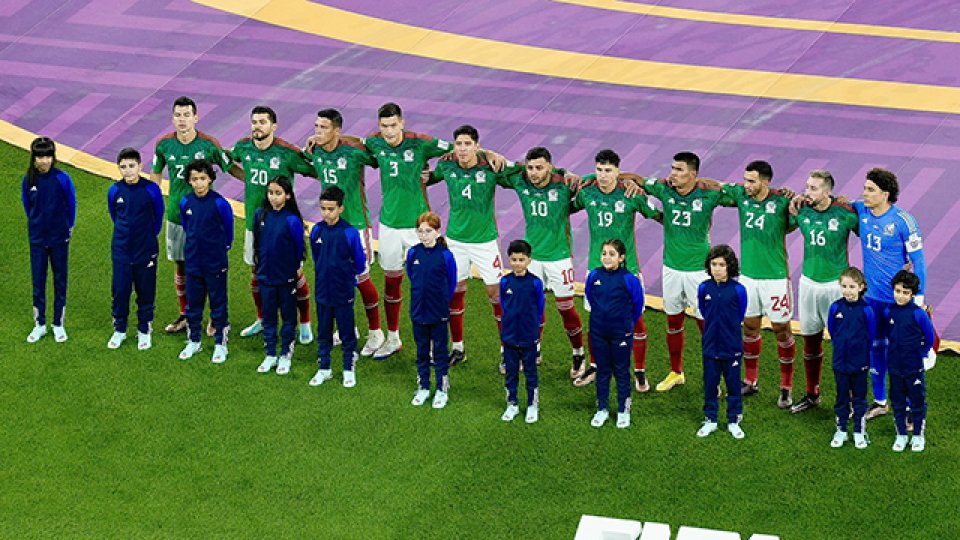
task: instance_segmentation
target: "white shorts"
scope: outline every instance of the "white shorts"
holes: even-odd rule
[[[254,236],[252,231],[245,230],[244,239],[244,245],[243,258],[245,263],[249,266],[254,266]]]
[[[790,279],[755,279],[740,275],[739,282],[746,288],[748,303],[745,317],[755,317],[766,316],[773,323],[782,323],[789,322],[792,316],[793,299]]]
[[[591,306],[585,294],[583,302],[585,311],[590,312],[591,310]],[[640,280],[641,286],[645,289],[643,277],[642,272],[634,275]]]
[[[702,319],[698,303],[698,290],[701,283],[709,278],[705,270],[689,271],[682,271],[662,266],[662,283],[664,310],[667,315],[682,314],[687,307],[693,308],[695,318]]]
[[[827,320],[830,306],[843,295],[838,281],[823,283],[814,281],[802,275],[799,282],[798,307],[799,313],[800,333],[805,336],[816,334],[824,330],[827,324]]]
[[[373,232],[372,227],[367,227],[367,228],[359,230],[359,235],[366,259],[364,271],[361,275],[369,274],[371,266],[374,260],[375,254],[373,247]]]
[[[486,285],[497,285],[502,275],[502,260],[498,240],[494,240],[483,243],[468,243],[456,241],[448,238],[447,243],[449,249],[455,257],[458,272],[457,281],[465,281],[471,277],[471,263],[476,266],[481,278]]]
[[[420,242],[415,228],[395,229],[380,223],[378,236],[379,246],[379,259],[381,268],[385,271],[403,271],[406,257],[408,250]]]
[[[556,297],[565,298],[574,296],[575,286],[575,276],[571,257],[562,260],[546,262],[536,260],[532,260],[528,267],[528,271],[537,276],[543,281],[545,290],[551,290]]]
[[[174,223],[170,221],[166,221],[165,233],[166,239],[166,251],[168,260],[175,261],[184,261],[185,232],[182,225]]]

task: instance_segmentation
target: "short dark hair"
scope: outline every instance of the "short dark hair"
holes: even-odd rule
[[[832,191],[835,187],[835,181],[832,175],[829,171],[822,169],[817,169],[810,172],[809,176],[813,178],[818,178],[822,180],[824,185],[825,185]]]
[[[382,105],[378,110],[378,118],[387,118],[395,116],[402,119],[402,111],[401,107],[397,103],[389,102]]]
[[[471,125],[462,125],[456,129],[453,133],[455,139],[461,135],[466,135],[470,137],[474,142],[479,142],[479,133],[477,129]]]
[[[677,153],[673,157],[673,161],[679,161],[687,164],[688,168],[698,172],[699,170],[701,161],[698,155],[692,152],[686,151]]]
[[[333,127],[338,128],[342,128],[343,123],[343,119],[341,113],[335,109],[329,108],[327,109],[320,110],[317,114],[319,118],[324,118],[330,120]]]
[[[331,201],[337,203],[337,206],[343,206],[345,194],[343,190],[337,186],[333,185],[324,189],[319,198],[320,201]]]
[[[710,263],[713,259],[722,258],[726,262],[728,279],[736,278],[740,275],[739,262],[733,249],[728,244],[722,244],[711,247],[705,261],[705,269],[708,275],[712,276],[710,269]]]
[[[266,114],[269,118],[272,123],[277,124],[277,116],[274,110],[267,106],[262,105],[258,105],[253,108],[251,112],[251,116],[259,114]]]
[[[896,175],[892,172],[881,168],[872,168],[866,175],[866,179],[877,185],[880,190],[889,193],[888,200],[891,204],[897,202],[899,191],[899,187]]]
[[[134,160],[138,163],[142,163],[140,152],[136,149],[132,147],[125,147],[119,151],[116,160],[118,164],[123,160],[129,159]]]
[[[189,106],[191,108],[194,115],[197,113],[197,108],[196,104],[194,100],[186,96],[179,96],[173,103],[172,109],[179,107]]]
[[[530,243],[525,240],[521,239],[517,239],[510,242],[508,249],[508,256],[517,253],[525,255],[530,257],[532,253],[532,247]]]
[[[212,181],[216,179],[216,173],[211,162],[205,159],[197,159],[190,162],[186,167],[184,171],[184,177],[189,181],[191,172],[205,173]]]
[[[616,167],[619,167],[621,161],[620,157],[616,152],[611,149],[603,149],[596,154],[595,159],[595,164],[610,164]]]
[[[914,273],[907,270],[899,270],[892,279],[891,283],[891,287],[895,287],[898,283],[905,288],[910,290],[915,295],[920,291],[920,281],[918,276]]]
[[[547,161],[552,163],[552,157],[550,152],[544,147],[534,147],[529,150],[525,156],[525,160],[528,161],[541,158]]]
[[[744,170],[747,172],[757,172],[761,179],[772,180],[774,174],[772,167],[767,161],[757,160],[749,163]]]

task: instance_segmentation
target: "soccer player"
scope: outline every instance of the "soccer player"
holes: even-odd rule
[[[820,402],[820,384],[823,361],[823,330],[830,321],[829,314],[832,304],[841,298],[840,275],[849,266],[848,255],[848,241],[850,233],[858,234],[858,221],[856,213],[849,206],[838,203],[832,195],[834,180],[831,174],[824,170],[815,170],[810,172],[796,220],[804,241],[802,274],[799,283],[798,301],[800,332],[804,341],[803,359],[806,376],[806,395],[791,407],[791,413],[797,413],[818,406]]]
[[[795,342],[789,326],[792,314],[793,296],[788,270],[785,235],[796,228],[789,213],[790,197],[769,187],[774,171],[768,162],[754,161],[746,166],[742,184],[725,184],[721,190],[731,197],[739,212],[741,249],[741,276],[739,281],[747,290],[748,306],[744,323],[744,348],[745,378],[742,392],[744,396],[755,394],[758,390],[759,357],[762,349],[761,318],[766,314],[776,337],[781,376],[780,391],[777,403],[780,408],[789,408],[792,404],[791,393],[795,351]]]
[[[617,181],[620,174],[620,156],[612,150],[606,148],[595,155],[595,173],[584,177],[585,186],[578,191],[572,202],[571,211],[587,210],[590,244],[588,259],[588,268],[594,269],[602,266],[600,256],[604,242],[611,239],[618,239],[624,242],[625,250],[624,267],[643,282],[636,250],[635,231],[635,217],[638,213],[647,218],[662,222],[662,214],[644,195],[629,197]],[[642,314],[634,327],[633,346],[635,388],[639,392],[647,392],[649,388],[645,373],[647,338],[646,329]],[[595,377],[596,367],[592,366],[574,382],[578,387],[587,384]],[[589,302],[584,307],[590,311]],[[571,371],[571,376],[578,375]]]
[[[670,175],[667,179],[648,178],[644,184],[644,191],[660,201],[663,207],[664,251],[662,278],[664,310],[667,315],[667,331],[666,338],[670,360],[670,373],[656,387],[657,391],[664,392],[685,381],[683,369],[684,323],[686,307],[692,308],[702,333],[703,323],[698,307],[697,295],[700,283],[709,278],[703,263],[710,249],[709,236],[714,208],[722,204],[731,201],[716,185],[697,178],[701,159],[693,152],[681,152],[673,156]]]
[[[364,171],[365,166],[377,167],[377,161],[367,152],[360,139],[342,135],[343,119],[341,113],[334,109],[319,110],[315,126],[315,133],[310,142],[310,149],[303,152],[311,163],[324,190],[335,185],[344,191],[342,218],[360,232],[366,263],[362,273],[357,276],[357,287],[361,295],[369,329],[367,340],[360,352],[361,356],[370,356],[383,345],[385,339],[381,324],[379,310],[379,294],[369,275],[370,265],[373,260],[372,227],[367,206]]]
[[[260,333],[263,329],[262,302],[254,262],[254,242],[253,229],[256,210],[262,206],[270,180],[279,176],[289,178],[292,183],[296,173],[313,177],[317,174],[299,148],[276,136],[277,124],[277,115],[271,108],[261,105],[253,108],[251,114],[251,136],[238,141],[228,153],[233,161],[242,164],[245,179],[244,200],[246,217],[245,222],[244,261],[251,269],[251,291],[257,312],[257,319],[241,331],[240,336],[247,337]],[[310,321],[310,294],[308,284],[301,268],[296,285],[297,289],[297,304],[299,315],[299,341],[303,344],[310,343],[313,339]]]
[[[175,263],[174,284],[180,307],[179,316],[164,328],[167,333],[183,332],[187,327],[186,313],[186,272],[184,262],[184,232],[180,221],[179,206],[181,199],[192,191],[184,172],[186,165],[197,159],[205,159],[238,179],[243,179],[243,170],[233,163],[216,138],[197,130],[198,117],[196,104],[190,97],[182,96],[174,101],[172,109],[172,122],[176,130],[157,139],[150,180],[159,185],[162,171],[166,167],[169,180],[168,201],[166,215],[166,248],[167,258]]]

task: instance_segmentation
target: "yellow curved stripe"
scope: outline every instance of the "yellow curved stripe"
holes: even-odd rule
[[[960,33],[954,32],[874,25],[844,23],[802,19],[758,16],[716,12],[613,0],[552,0],[555,2],[592,8],[666,18],[733,25],[854,35],[951,43],[960,43]]]
[[[786,100],[960,114],[960,88],[930,85],[832,77],[677,64],[572,52],[459,35],[375,18],[303,0],[192,0],[197,4],[294,30],[393,52],[494,69],[619,85]]]

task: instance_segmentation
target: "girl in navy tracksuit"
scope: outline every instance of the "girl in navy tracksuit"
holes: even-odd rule
[[[630,363],[635,325],[642,315],[644,307],[644,292],[640,280],[623,267],[626,249],[624,243],[618,239],[611,239],[602,244],[601,259],[602,266],[591,271],[585,282],[585,295],[591,306],[589,325],[590,353],[597,368],[596,388],[597,392],[597,411],[590,424],[596,427],[602,426],[609,417],[608,403],[611,372],[616,378],[618,406],[617,428],[625,428],[630,426],[630,402],[631,384]]]
[[[54,294],[53,332],[56,342],[66,341],[68,337],[63,325],[63,319],[66,301],[69,243],[76,219],[77,205],[74,185],[69,175],[56,167],[55,142],[47,137],[40,137],[32,141],[30,163],[22,182],[22,200],[27,219],[29,237],[35,326],[26,339],[31,343],[36,342],[46,334],[46,279],[48,262],[53,272]]]
[[[864,275],[858,268],[850,267],[841,273],[839,281],[843,296],[831,305],[828,313],[827,326],[833,345],[833,359],[832,363],[836,384],[837,394],[835,408],[837,430],[830,444],[835,448],[841,447],[848,438],[847,430],[852,405],[855,448],[865,449],[869,442],[865,429],[865,415],[867,411],[867,388],[870,360],[870,350],[877,333],[877,319],[874,309],[863,299],[867,286]]]
[[[118,349],[126,337],[131,292],[136,291],[137,312],[138,350],[145,350],[151,347],[151,332],[155,306],[158,248],[157,237],[162,227],[164,216],[164,204],[162,194],[158,185],[141,177],[141,155],[136,149],[128,147],[121,150],[116,159],[122,178],[109,187],[107,198],[109,213],[114,224],[114,231],[111,244],[113,269],[112,292],[113,299],[112,310],[114,333],[106,345],[111,349]]]
[[[421,242],[410,249],[406,259],[406,269],[410,282],[410,315],[413,325],[413,333],[417,348],[418,389],[412,401],[415,406],[422,405],[430,395],[430,370],[431,356],[435,367],[437,382],[433,408],[442,408],[447,404],[449,384],[447,373],[449,365],[448,336],[449,304],[457,284],[457,272],[455,260],[440,233],[441,222],[439,216],[431,212],[425,212],[417,218],[416,231]]]
[[[742,324],[747,308],[746,289],[735,279],[739,274],[739,265],[735,253],[728,245],[718,245],[710,249],[704,267],[711,277],[701,283],[698,289],[698,305],[704,320],[702,343],[704,378],[704,406],[705,420],[697,435],[704,438],[717,429],[719,406],[718,397],[721,375],[727,386],[727,408],[728,430],[737,440],[745,436],[739,425],[742,416],[741,367],[743,355]]]
[[[894,304],[887,307],[884,313],[888,327],[888,366],[890,395],[897,433],[893,447],[893,451],[902,452],[907,444],[907,414],[912,418],[912,437],[910,441],[911,450],[915,452],[923,451],[925,447],[925,420],[927,408],[926,398],[924,358],[928,355],[935,340],[935,333],[930,319],[925,309],[913,301],[920,288],[919,276],[911,272],[901,269],[892,280]]]
[[[315,286],[318,331],[317,336],[319,369],[309,384],[315,386],[331,378],[331,353],[333,345],[333,325],[334,319],[340,332],[343,357],[343,386],[349,388],[356,385],[355,369],[357,341],[355,330],[354,300],[357,283],[356,276],[364,273],[366,258],[358,230],[341,217],[345,193],[338,186],[330,186],[321,193],[319,203],[323,220],[315,225],[310,234],[311,250],[316,269]]]
[[[258,372],[265,373],[276,367],[276,374],[285,375],[290,371],[297,320],[297,302],[296,289],[298,274],[305,254],[304,237],[304,226],[290,179],[281,176],[270,180],[267,186],[267,193],[262,206],[256,211],[254,223],[254,265],[262,302],[265,359],[258,367]],[[280,355],[277,357],[277,343],[278,309],[282,318]]]
[[[211,319],[215,332],[215,347],[212,359],[214,363],[223,363],[227,359],[226,332],[228,325],[227,278],[228,268],[228,254],[234,238],[234,220],[230,204],[218,193],[212,189],[215,172],[210,162],[201,158],[187,165],[184,174],[193,189],[193,193],[187,194],[179,203],[181,220],[185,233],[184,261],[187,275],[186,292],[187,297],[188,343],[178,356],[185,361],[201,350],[201,327],[203,310],[206,299],[209,295]]]

